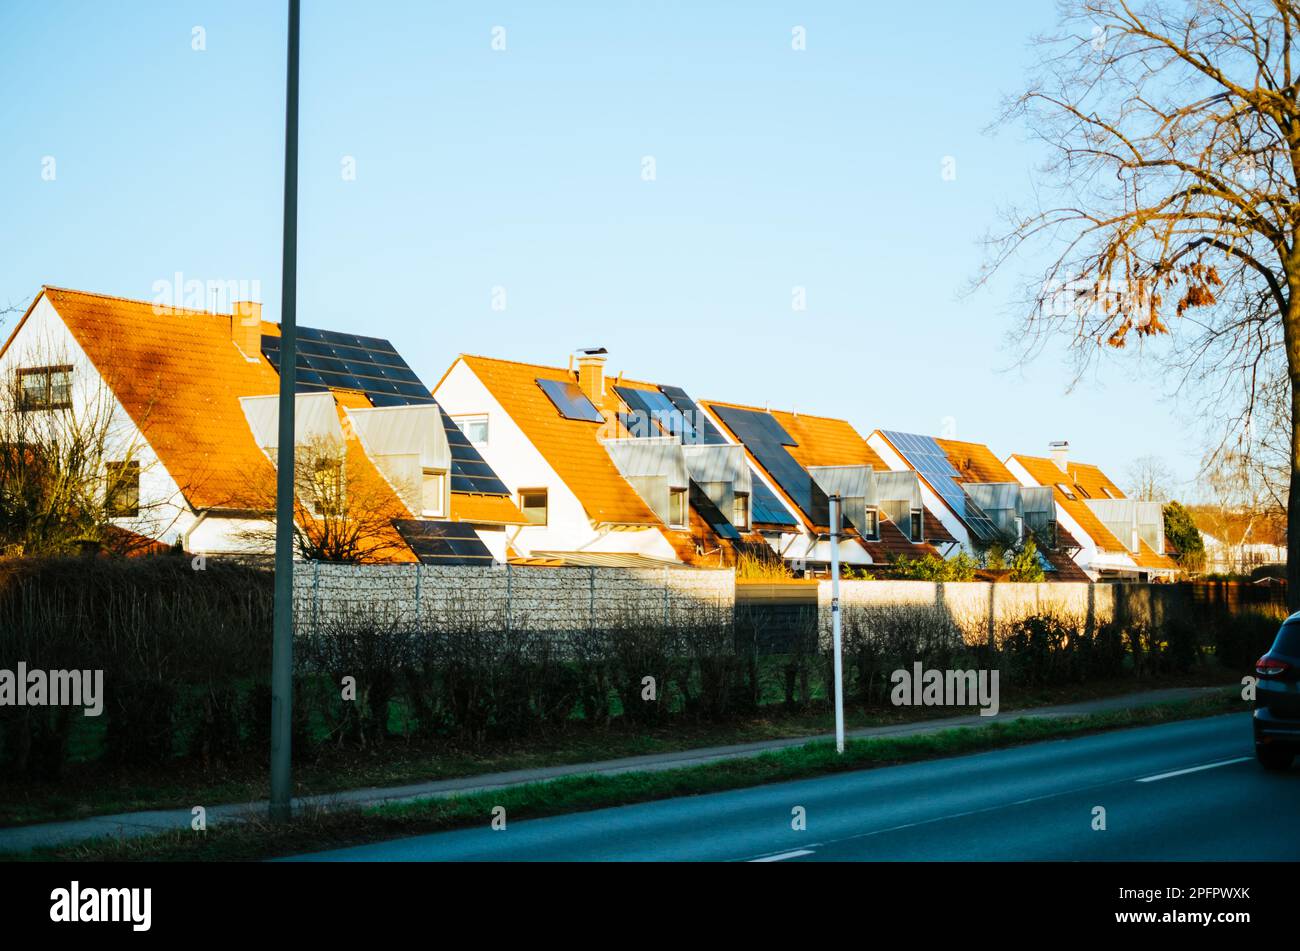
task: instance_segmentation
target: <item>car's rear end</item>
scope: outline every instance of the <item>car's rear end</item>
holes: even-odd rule
[[[1256,754],[1261,764],[1270,769],[1288,769],[1300,748],[1300,614],[1294,614],[1283,623],[1271,649],[1255,663],[1257,679],[1254,718],[1254,730]]]

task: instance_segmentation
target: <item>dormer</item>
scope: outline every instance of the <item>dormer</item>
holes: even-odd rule
[[[1007,544],[1017,545],[1023,540],[1025,523],[1021,485],[1015,482],[994,483],[987,482],[964,483],[962,487],[970,501],[992,521],[998,533]]]
[[[605,440],[601,441],[618,470],[660,520],[671,529],[686,529],[689,524],[689,497],[690,479],[683,447],[676,437],[648,437]]]
[[[1157,554],[1164,554],[1164,539],[1163,506],[1160,502],[1131,499],[1085,499],[1085,503],[1093,513],[1130,553],[1137,554],[1143,541]]]
[[[1050,549],[1058,548],[1057,516],[1053,490],[1051,486],[1021,486],[1022,511],[1026,530],[1033,534],[1040,546]]]
[[[855,528],[865,540],[878,540],[880,536],[875,473],[870,465],[847,465],[843,466],[809,466],[808,471],[817,486],[828,496],[837,495],[841,500],[841,510],[846,521]]]
[[[898,471],[881,471],[875,473],[877,503],[879,508],[903,533],[912,543],[924,542],[924,508],[919,474],[912,470]]]
[[[369,457],[410,511],[424,518],[446,518],[449,512],[451,453],[441,413],[435,404],[415,404],[391,407],[346,409],[347,417]]]
[[[734,527],[741,531],[748,531],[752,520],[750,503],[752,492],[752,477],[742,446],[731,444],[684,445],[682,449],[689,477],[712,502]]]

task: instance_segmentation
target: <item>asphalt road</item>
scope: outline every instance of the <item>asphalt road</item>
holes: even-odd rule
[[[1268,774],[1254,763],[1248,714],[1230,715],[1055,741],[961,757],[555,817],[508,823],[503,831],[492,830],[485,814],[483,827],[408,838],[298,857],[290,860],[399,861],[667,860],[671,861],[1090,860],[1300,860],[1300,766],[1284,774]],[[792,828],[795,807],[805,810],[806,830]],[[1105,830],[1094,830],[1096,806],[1105,809]]]

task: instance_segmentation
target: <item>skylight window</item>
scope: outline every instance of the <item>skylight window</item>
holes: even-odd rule
[[[1075,501],[1077,498],[1072,487],[1064,482],[1056,484],[1056,488],[1061,491],[1068,500]]]

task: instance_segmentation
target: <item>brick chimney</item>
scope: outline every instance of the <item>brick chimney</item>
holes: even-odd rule
[[[1049,454],[1051,459],[1062,472],[1068,474],[1069,441],[1054,441],[1049,444]]]
[[[261,302],[235,301],[232,306],[231,333],[232,340],[246,358],[252,360],[257,358],[261,351]]]
[[[605,393],[604,368],[608,352],[603,348],[586,348],[578,351],[577,364],[579,387],[597,408],[602,406]]]

